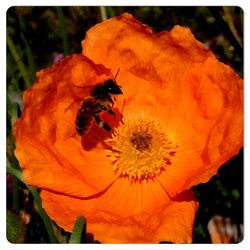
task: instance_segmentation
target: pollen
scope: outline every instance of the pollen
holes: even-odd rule
[[[177,146],[170,140],[164,130],[163,126],[155,121],[156,120],[146,119],[137,119],[139,120],[132,119],[122,123],[115,129],[111,138],[106,141],[110,148],[106,150],[107,156],[112,163],[114,172],[121,177],[128,178],[131,182],[138,181],[152,180],[166,170],[171,163],[176,151]]]

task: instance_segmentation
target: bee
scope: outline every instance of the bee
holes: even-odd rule
[[[75,123],[75,128],[78,134],[82,135],[87,132],[91,125],[93,120],[97,123],[99,127],[104,129],[105,131],[110,132],[111,128],[109,124],[104,122],[99,116],[100,113],[104,111],[114,116],[115,114],[112,109],[114,102],[114,95],[123,94],[121,90],[121,86],[118,86],[115,79],[119,71],[119,69],[114,79],[115,80],[109,79],[102,83],[98,83],[91,91],[89,96],[84,98],[81,103],[76,116]]]

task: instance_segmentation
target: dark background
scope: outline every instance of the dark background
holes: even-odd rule
[[[213,51],[220,61],[231,66],[242,78],[243,76],[243,10],[238,7],[225,6],[221,7],[128,7],[124,6],[114,7],[81,7],[75,6],[73,7],[10,7],[7,12],[7,125],[7,165],[18,168],[18,164],[13,154],[14,144],[12,133],[12,126],[21,113],[22,107],[22,93],[27,87],[31,86],[35,79],[35,72],[45,67],[51,66],[57,57],[74,53],[81,53],[81,42],[84,38],[87,30],[97,23],[107,18],[127,12],[131,13],[136,18],[151,27],[156,32],[172,29],[174,25],[188,26],[197,39],[204,43],[206,47]],[[208,221],[215,215],[219,215],[230,218],[239,227],[243,222],[243,149],[239,154],[226,164],[221,167],[217,175],[212,178],[208,183],[200,185],[194,188],[200,204],[195,223],[193,243],[212,243],[207,228]],[[30,222],[24,226],[21,221],[19,238],[8,236],[9,241],[16,242],[38,243],[49,242],[48,236],[41,220],[34,207],[32,197],[25,186],[8,174],[7,179],[7,207],[8,211],[7,224],[11,224],[12,218],[16,221],[15,216],[19,218],[19,211],[25,211],[25,216],[29,216]],[[69,235],[56,227],[61,242],[67,241]],[[243,236],[239,233],[238,237],[232,242],[239,242]]]

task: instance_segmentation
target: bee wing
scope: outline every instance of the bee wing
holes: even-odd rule
[[[80,85],[71,84],[70,88],[71,90],[74,94],[76,96],[81,99],[87,96],[88,94],[89,96],[92,90],[93,90],[96,85],[97,84],[92,84],[80,86]]]
[[[64,112],[66,112],[70,109],[71,109],[73,105],[77,103],[81,103],[81,102],[85,97],[89,95],[91,91],[94,87],[97,84],[91,84],[82,86],[76,85],[71,83],[69,86],[71,92],[72,98],[72,103],[71,101],[67,107]]]
[[[73,86],[75,88],[77,88],[85,90],[90,90],[98,84],[92,84],[81,86],[73,84],[70,85]]]

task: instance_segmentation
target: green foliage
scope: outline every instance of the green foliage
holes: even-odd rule
[[[78,217],[76,221],[70,238],[69,241],[69,243],[81,243],[86,241],[86,219],[83,217]]]
[[[7,218],[7,225],[6,223],[7,229],[7,240],[11,243],[24,243],[25,241],[25,237],[26,227],[22,222],[20,216],[14,212],[10,210],[7,210],[7,215],[6,220]]]

